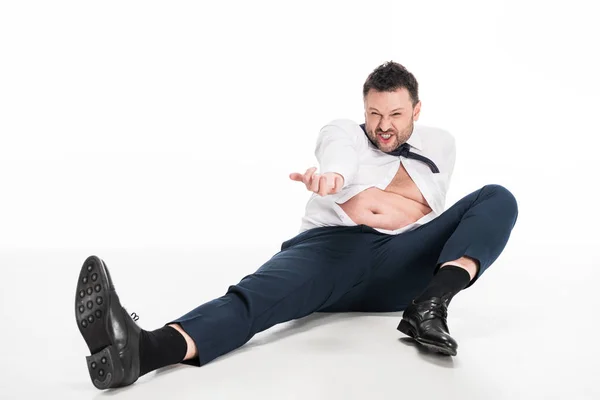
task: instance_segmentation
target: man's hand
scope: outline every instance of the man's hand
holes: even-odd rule
[[[317,167],[312,167],[307,170],[304,175],[297,173],[291,173],[289,178],[295,181],[303,182],[308,190],[323,196],[338,193],[344,185],[344,178],[339,173],[330,172],[323,174],[315,174]]]

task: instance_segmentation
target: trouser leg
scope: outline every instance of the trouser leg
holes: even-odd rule
[[[405,309],[408,304],[424,290],[441,264],[466,256],[475,259],[479,265],[477,273],[469,286],[475,282],[499,256],[507,244],[511,232],[517,220],[518,210],[516,199],[505,187],[498,185],[487,185],[461,199],[434,220],[414,230],[393,236],[381,234],[374,230],[373,235],[378,235],[378,239],[373,241],[373,268],[370,279],[354,290],[362,292],[355,295],[351,309],[358,311],[396,311]],[[335,305],[329,309],[335,310]]]
[[[364,226],[332,227],[316,228],[302,233],[282,244],[282,249],[254,273],[243,278],[238,284],[230,286],[226,294],[202,305],[170,323],[178,323],[193,338],[198,350],[198,359],[187,363],[194,365],[202,365],[244,344],[256,334],[276,324],[303,317],[336,301],[362,280],[371,264],[369,246],[361,237]]]

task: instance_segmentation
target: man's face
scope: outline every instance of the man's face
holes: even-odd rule
[[[409,92],[405,87],[392,92],[381,92],[371,89],[367,94],[364,101],[365,109],[365,127],[368,135],[381,151],[388,152],[393,151],[409,139],[413,131],[414,121],[418,121],[421,105],[420,101],[413,107],[412,101]],[[387,134],[391,135],[387,140]]]

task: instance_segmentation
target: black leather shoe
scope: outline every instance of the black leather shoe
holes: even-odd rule
[[[138,379],[140,370],[139,353],[139,339],[141,330],[128,313],[121,305],[105,263],[99,257],[91,256],[85,260],[79,276],[75,298],[75,313],[78,326],[81,333],[89,348],[91,355],[86,357],[87,364],[92,382],[96,388],[103,389],[120,387],[132,384]]]
[[[449,330],[447,324],[447,310],[449,299],[434,297],[432,299],[417,303],[413,302],[403,313],[403,318],[397,329],[407,335],[413,338],[422,345],[434,351],[447,355],[456,356],[458,344],[449,334]]]

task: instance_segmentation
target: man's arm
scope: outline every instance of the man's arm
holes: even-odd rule
[[[344,180],[342,188],[348,186],[353,180],[358,170],[359,164],[359,156],[357,134],[354,125],[351,121],[343,120],[335,120],[323,127],[319,133],[315,150],[315,155],[319,163],[321,175],[329,172],[338,174],[342,176]]]
[[[304,174],[295,172],[290,174],[290,179],[304,183],[307,189],[322,196],[337,193],[350,184],[356,175],[359,163],[359,143],[358,138],[362,132],[359,125],[349,120],[340,120],[331,122],[323,127],[318,136],[315,152],[320,168],[320,173],[315,173],[316,167],[309,168]]]

